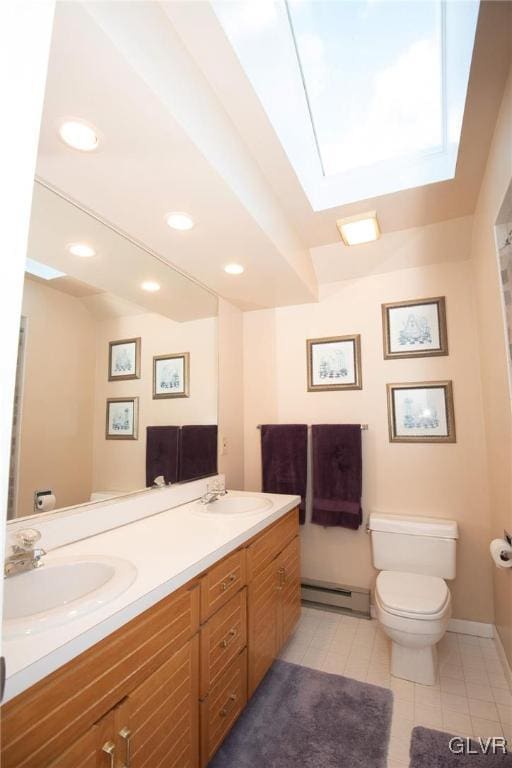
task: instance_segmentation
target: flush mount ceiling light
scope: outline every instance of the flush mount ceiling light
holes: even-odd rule
[[[241,265],[236,263],[230,263],[232,264],[228,264],[224,267],[224,271],[229,274],[234,275],[239,275],[243,273],[245,268]]]
[[[172,212],[166,215],[166,219],[168,226],[176,230],[184,231],[192,229],[194,225],[194,221],[192,217],[188,214],[184,212]]]
[[[141,284],[141,288],[146,291],[149,292],[156,292],[160,290],[160,284],[154,281],[146,281]]]
[[[380,236],[380,231],[375,210],[349,217],[339,219],[335,222],[344,243],[348,246],[361,244],[377,240]]]
[[[72,255],[83,258],[87,258],[95,256],[96,254],[95,250],[89,245],[85,243],[78,243],[72,243],[67,246],[68,250]]]
[[[82,121],[74,120],[63,122],[59,130],[60,138],[69,146],[80,151],[88,152],[97,148],[99,141],[96,129]]]

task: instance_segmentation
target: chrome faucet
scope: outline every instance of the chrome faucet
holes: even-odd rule
[[[6,558],[4,566],[4,576],[7,577],[43,566],[42,557],[46,555],[46,551],[38,547],[34,547],[35,543],[41,539],[41,533],[35,529],[25,529],[20,531],[16,535],[17,543],[12,545],[12,554]]]
[[[200,498],[200,503],[206,505],[217,500],[222,496],[226,495],[227,493],[224,482],[218,479],[217,479],[212,482],[207,484],[207,490],[205,494]]]

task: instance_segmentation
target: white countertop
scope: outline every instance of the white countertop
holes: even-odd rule
[[[3,640],[3,652],[6,660],[7,676],[4,702],[12,698],[105,637],[177,589],[285,514],[300,503],[300,497],[235,491],[236,495],[265,497],[273,503],[271,508],[245,515],[193,514],[198,505],[196,501],[179,506],[115,529],[62,547],[49,554],[61,558],[68,556],[89,555],[115,556],[130,561],[137,569],[137,577],[127,590],[104,606],[64,624],[27,636]]]

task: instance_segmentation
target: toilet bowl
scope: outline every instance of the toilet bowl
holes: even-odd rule
[[[437,674],[437,659],[436,646],[446,632],[451,613],[451,595],[445,579],[454,579],[456,572],[456,543],[458,536],[457,522],[450,520],[422,517],[387,515],[375,513],[370,516],[368,528],[371,534],[373,563],[380,572],[377,576],[374,599],[377,619],[392,642],[391,674],[395,676],[426,685],[434,685]]]
[[[375,593],[375,602],[377,618],[383,630],[392,640],[391,675],[426,685],[433,685],[436,681],[437,660],[436,645],[445,634],[451,614],[451,594],[445,582],[441,578],[402,572],[382,571],[377,578]]]

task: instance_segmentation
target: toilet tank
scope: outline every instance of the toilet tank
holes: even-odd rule
[[[454,579],[456,572],[456,543],[458,536],[457,522],[450,520],[424,517],[402,516],[373,513],[370,517],[368,527],[371,534],[373,563],[377,570],[400,571],[440,577],[446,579]]]

